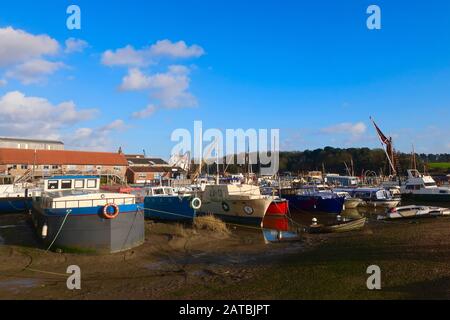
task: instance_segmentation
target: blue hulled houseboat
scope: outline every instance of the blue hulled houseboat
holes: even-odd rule
[[[134,195],[119,193],[100,192],[100,178],[93,176],[57,176],[44,180],[44,189],[41,197],[33,199],[33,206],[32,219],[38,233],[49,247],[69,250],[105,253],[111,253],[123,251],[141,245],[144,241],[144,216],[137,203]]]

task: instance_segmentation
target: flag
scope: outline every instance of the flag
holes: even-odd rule
[[[384,135],[380,128],[378,127],[372,118],[371,117],[371,121],[372,121],[375,128],[380,138],[380,139],[384,144],[388,145],[392,144],[390,142],[390,139]]]

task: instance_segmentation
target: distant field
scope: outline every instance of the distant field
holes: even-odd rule
[[[429,168],[434,169],[450,169],[450,162],[443,162],[441,163],[430,163],[428,164]]]

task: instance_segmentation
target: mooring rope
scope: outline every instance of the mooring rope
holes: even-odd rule
[[[47,249],[46,252],[48,252],[53,245],[60,233],[62,229],[62,228],[64,225],[68,216],[72,211],[71,209],[68,209],[63,221],[56,235],[51,243]]]

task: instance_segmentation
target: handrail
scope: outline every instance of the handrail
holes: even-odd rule
[[[67,209],[67,203],[70,202],[76,202],[78,206],[70,206],[70,208],[81,208],[88,207],[90,206],[80,206],[80,202],[88,202],[92,203],[90,207],[96,207],[113,203],[117,205],[127,205],[126,200],[135,200],[135,197],[122,197],[120,198],[115,198],[93,199],[89,199],[67,200],[53,200],[51,201],[51,205],[52,209]],[[105,204],[99,205],[94,205],[94,201],[101,202],[105,201]],[[58,203],[65,203],[64,207],[62,208],[57,206]],[[134,204],[137,202],[133,201],[132,202],[127,204]],[[121,203],[116,203],[116,201],[119,202],[123,202]],[[118,200],[122,200],[123,201],[118,201]]]

